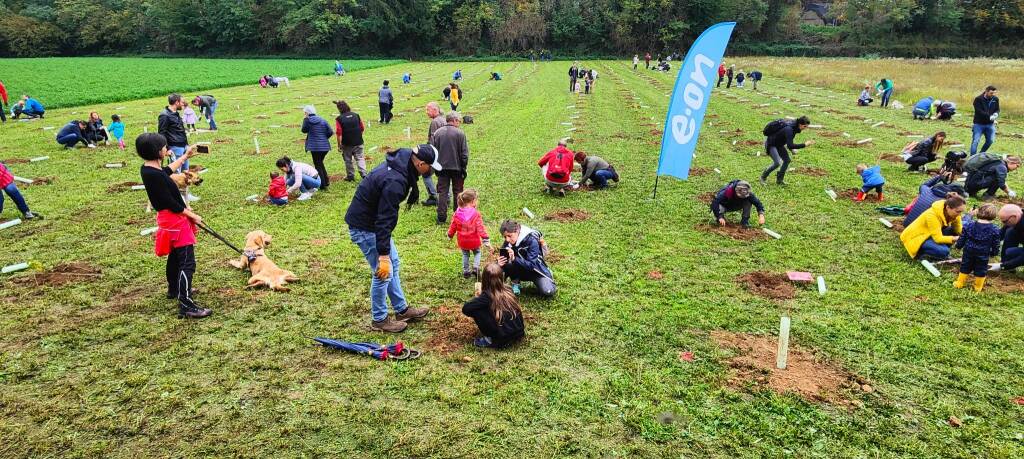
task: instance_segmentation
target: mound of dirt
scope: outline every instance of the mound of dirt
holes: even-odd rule
[[[578,209],[562,209],[545,215],[544,219],[557,221],[563,223],[581,221],[586,220],[590,218],[590,214],[585,211]]]
[[[29,163],[30,161],[26,159],[16,158],[9,158],[11,159],[6,159],[0,160],[0,162],[10,165],[11,164],[22,164]]]
[[[748,146],[752,146],[763,145],[764,143],[763,141],[753,140],[746,140],[738,142],[738,145]]]
[[[894,225],[893,226],[892,228],[895,232],[899,233],[903,233],[902,232],[905,228],[904,223],[903,225],[904,219],[895,219],[890,222]]]
[[[647,275],[649,279],[654,280],[661,280],[664,278],[664,274],[661,271],[657,270],[652,270]]]
[[[852,188],[837,193],[839,197],[853,200],[861,190],[856,188]],[[873,191],[865,195],[865,202],[878,202],[878,194]]]
[[[234,140],[230,138],[225,138],[221,139],[216,139],[212,142],[215,144],[229,144],[234,143]]]
[[[663,131],[657,129],[653,129],[648,132],[653,136],[661,136],[663,133]]]
[[[849,120],[862,121],[868,119],[864,117],[859,115],[849,115],[849,116],[844,117]]]
[[[840,132],[834,131],[822,131],[817,134],[823,137],[833,138],[835,137],[839,137],[842,135]]]
[[[743,284],[751,293],[765,298],[777,300],[787,300],[796,297],[796,289],[784,274],[759,271],[754,271],[735,278],[737,282]]]
[[[254,119],[265,120],[265,119],[269,119],[270,117],[266,115],[258,115],[254,117]]]
[[[872,145],[874,143],[870,141],[863,143],[859,143],[853,140],[846,140],[848,141],[839,142],[838,145],[841,146],[854,148],[858,148]],[[902,162],[902,157],[901,160]]]
[[[906,163],[902,156],[898,154],[887,153],[880,156],[880,159],[896,163],[902,163],[900,164]]]
[[[60,286],[71,283],[91,282],[102,275],[102,270],[88,263],[79,261],[59,263],[48,271],[27,276],[23,278],[37,286]]]
[[[236,125],[241,124],[241,121],[237,120],[226,120],[219,123],[223,124],[232,125]]]
[[[631,137],[625,133],[620,131],[616,133],[611,136],[612,138],[623,139],[628,139]]]
[[[867,382],[841,367],[817,356],[810,350],[791,344],[788,351],[787,368],[782,370],[776,368],[776,358],[778,342],[776,337],[763,336],[723,331],[713,331],[710,336],[720,346],[735,350],[737,354],[727,360],[732,372],[727,384],[736,389],[743,389],[747,387],[766,388],[780,394],[792,393],[809,401],[853,405],[852,395],[854,391],[868,393],[875,391]]]
[[[1017,274],[1010,272],[989,272],[986,277],[986,282],[983,291],[993,291],[1001,293],[1017,293],[1024,292],[1024,278],[1019,277]],[[960,263],[954,263],[943,266],[955,276],[959,274]],[[971,288],[973,276],[968,281],[966,289]]]
[[[735,240],[746,241],[761,239],[767,237],[763,232],[752,228],[743,228],[742,226],[732,225],[721,226],[716,224],[703,224],[695,226],[697,230],[712,233],[731,238]]]
[[[794,173],[816,177],[823,177],[828,175],[827,171],[821,168],[806,166],[802,166],[795,168],[791,171]]]
[[[128,182],[124,182],[112,185],[107,188],[107,191],[112,193],[117,192],[130,191],[132,186],[143,185],[139,182]]]
[[[702,176],[707,175],[712,172],[711,170],[706,168],[700,167],[692,167],[690,170],[689,175],[692,176]]]
[[[428,322],[431,335],[427,342],[426,348],[442,354],[447,354],[464,347],[471,346],[474,338],[479,333],[473,320],[461,314],[461,307],[457,305],[442,305],[431,312],[431,318]]]
[[[277,114],[282,115],[286,115],[290,113],[292,112],[284,111],[278,111],[274,113]]]
[[[36,177],[32,179],[34,183],[28,184],[21,184],[24,186],[37,186],[48,185],[55,181],[57,177],[47,176],[45,177]]]

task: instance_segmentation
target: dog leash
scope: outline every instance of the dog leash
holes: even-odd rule
[[[240,255],[245,256],[242,250],[239,249],[233,245],[223,237],[208,226],[205,223],[199,222],[197,226],[210,234],[238,253]]]

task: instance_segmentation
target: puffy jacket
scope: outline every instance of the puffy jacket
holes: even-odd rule
[[[922,183],[919,188],[919,193],[906,215],[903,222],[904,227],[908,226],[937,201],[944,200],[947,194],[952,191],[959,193],[957,194],[967,195],[963,188],[958,184],[944,184],[942,176],[935,176]]]
[[[8,104],[8,94],[4,85],[1,81],[0,84],[0,99],[4,104]]]
[[[453,215],[452,220],[447,234],[450,239],[457,234],[458,236],[457,240],[459,248],[463,250],[478,250],[481,246],[482,242],[486,243],[490,240],[481,215],[478,210],[472,207],[459,207]]]
[[[305,144],[305,150],[311,152],[327,152],[331,151],[330,139],[334,134],[334,132],[328,123],[322,118],[316,115],[310,115],[305,118],[301,127],[301,132],[307,134]]]
[[[538,233],[534,230],[524,225],[521,225],[518,240],[513,244],[505,243],[502,249],[511,248],[515,253],[515,258],[511,263],[527,271],[537,272],[549,278],[553,279],[553,275],[543,258],[543,250],[541,246]]]
[[[939,244],[950,245],[954,243],[953,236],[943,235],[943,229],[951,227],[954,234],[959,235],[962,231],[962,219],[958,215],[955,220],[949,221],[945,214],[945,200],[940,200],[933,203],[931,207],[920,215],[921,216],[903,230],[899,237],[911,258],[915,259],[921,246],[929,237]]]
[[[568,183],[571,178],[571,172],[573,169],[574,153],[564,146],[560,145],[554,149],[546,153],[538,162],[538,166],[543,167],[548,166],[545,176],[548,181],[555,183]],[[565,177],[559,178],[551,176],[552,169],[549,165],[559,160],[559,155],[561,155],[561,165],[566,172]]]
[[[279,176],[275,178],[272,178],[268,189],[268,196],[272,198],[282,198],[288,195],[286,182],[284,176]]]
[[[336,132],[338,139],[339,149],[343,146],[357,146],[365,144],[362,135],[365,129],[365,126],[358,114],[350,111],[336,117]]]
[[[880,171],[880,166],[876,165],[872,167],[864,170],[861,175],[864,187],[871,187],[883,185],[885,184],[885,180]]]
[[[187,134],[185,130],[183,120],[178,112],[166,108],[158,115],[158,133],[164,136],[169,146],[184,147],[188,145]]]
[[[720,64],[719,68],[718,69],[718,76],[721,77],[725,76],[726,74],[726,69],[724,65],[725,64]]]
[[[7,168],[4,163],[0,162],[0,189],[5,188],[9,185],[14,182],[13,176]]]
[[[345,215],[345,221],[348,227],[376,233],[376,252],[381,256],[390,254],[391,234],[397,224],[400,205],[418,179],[418,175],[409,169],[412,155],[412,149],[402,148],[386,156],[386,161],[374,168],[359,184]]]
[[[125,125],[121,122],[112,122],[108,129],[111,135],[118,139],[123,139],[125,132]]]
[[[717,192],[710,205],[711,210],[716,220],[724,217],[721,207],[728,209],[733,208],[741,208],[747,200],[755,207],[758,214],[761,215],[765,213],[765,207],[756,196],[752,193],[746,198],[741,198],[735,195],[735,187],[739,180],[733,180]]]
[[[999,100],[997,96],[993,96],[992,98],[985,98],[983,93],[975,98],[973,103],[974,111],[973,124],[990,125],[994,122],[991,118],[992,115],[999,112]]]

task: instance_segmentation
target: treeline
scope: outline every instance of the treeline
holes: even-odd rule
[[[14,57],[148,53],[204,55],[388,56],[413,57],[528,55],[531,51],[549,50],[557,56],[628,54],[646,51],[654,53],[684,50],[703,29],[717,22],[733,20],[739,23],[733,40],[737,50],[775,54],[877,54],[995,55],[1017,54],[1017,44],[1024,35],[1024,2],[1013,0],[834,0],[828,16],[837,20],[838,26],[814,26],[803,23],[804,1],[798,0],[0,0],[0,56]],[[907,41],[916,45],[899,47]]]

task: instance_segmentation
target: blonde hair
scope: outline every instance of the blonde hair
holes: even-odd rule
[[[976,216],[978,219],[992,221],[997,217],[998,213],[998,209],[996,205],[991,203],[986,203],[979,208]]]
[[[458,203],[459,207],[465,207],[478,200],[478,192],[474,189],[467,189],[458,195]]]
[[[867,168],[868,167],[864,164],[858,164],[856,167],[856,172],[859,174],[864,172]]]

